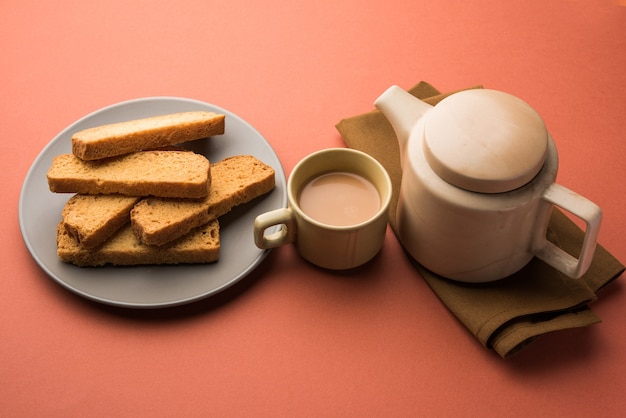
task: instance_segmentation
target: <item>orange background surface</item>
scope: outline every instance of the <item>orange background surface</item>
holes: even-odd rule
[[[2,175],[0,329],[0,411],[2,417],[43,416],[622,416],[626,408],[626,299],[623,277],[603,290],[592,308],[604,321],[588,328],[555,332],[541,338],[507,361],[481,346],[435,296],[410,263],[390,231],[381,254],[359,274],[321,271],[302,261],[291,246],[278,248],[243,282],[216,297],[176,309],[141,311],[116,309],[81,299],[55,283],[33,261],[22,240],[18,223],[18,199],[24,177],[36,156],[53,137],[74,121],[102,107],[138,97],[166,95],[194,98],[224,107],[252,123],[274,147],[288,174],[302,157],[321,148],[345,145],[334,126],[340,119],[370,110],[374,99],[392,83],[407,88],[423,79],[446,91],[478,84],[512,93],[530,103],[543,116],[560,152],[559,182],[598,203],[605,212],[599,242],[622,262],[626,260],[626,198],[623,191],[626,163],[626,7],[617,0],[409,1],[169,1],[42,2],[5,0],[0,6],[0,138]]]

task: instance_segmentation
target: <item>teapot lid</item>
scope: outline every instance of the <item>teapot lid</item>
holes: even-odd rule
[[[444,99],[426,115],[423,146],[427,161],[440,178],[458,187],[477,192],[488,193],[499,193],[513,190],[526,184],[534,178],[542,168],[548,152],[548,135],[544,122],[534,109],[519,98],[503,92],[485,89],[475,89],[456,93]]]

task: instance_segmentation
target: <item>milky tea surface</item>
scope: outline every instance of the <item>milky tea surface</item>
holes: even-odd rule
[[[335,226],[348,226],[361,223],[373,217],[380,208],[380,197],[374,185],[363,177],[352,173],[344,172],[331,172],[312,179],[303,187],[299,199],[299,204],[302,210],[310,217],[322,223]]]

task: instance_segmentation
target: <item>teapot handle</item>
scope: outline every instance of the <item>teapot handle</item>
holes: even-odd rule
[[[547,203],[558,206],[584,221],[586,225],[585,233],[579,256],[576,258],[546,239],[544,227],[540,230],[544,233],[536,235],[531,251],[538,258],[572,278],[578,279],[588,270],[593,258],[602,217],[601,208],[586,198],[554,182],[544,193],[542,197]]]

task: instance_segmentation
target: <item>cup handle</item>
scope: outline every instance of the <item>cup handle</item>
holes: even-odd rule
[[[256,216],[254,224],[254,234],[255,244],[262,249],[269,249],[293,242],[296,230],[296,222],[292,211],[288,208],[281,208]],[[266,234],[266,230],[271,227],[279,225],[282,227],[274,233]]]
[[[595,250],[602,217],[602,210],[594,203],[580,195],[554,182],[544,193],[542,198],[549,203],[558,206],[584,221],[586,225],[585,234],[578,259],[547,240],[545,233],[549,219],[545,220],[546,228],[541,228],[542,233],[535,236],[535,240],[531,251],[537,257],[570,277],[577,279],[586,273],[592,261]]]

